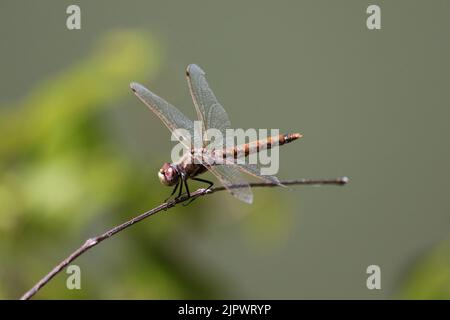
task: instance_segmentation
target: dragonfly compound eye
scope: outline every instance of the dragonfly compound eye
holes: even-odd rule
[[[158,173],[158,177],[159,177],[161,183],[168,186],[175,185],[178,181],[178,171],[172,166],[168,163],[165,163]]]

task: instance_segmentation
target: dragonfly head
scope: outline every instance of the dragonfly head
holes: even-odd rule
[[[169,163],[165,163],[158,173],[158,176],[161,183],[167,186],[172,186],[178,183],[179,179],[179,173],[177,169],[174,165],[172,165]]]

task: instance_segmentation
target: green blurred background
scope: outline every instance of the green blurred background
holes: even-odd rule
[[[84,240],[159,204],[171,191],[158,183],[156,173],[163,162],[169,160],[171,147],[170,134],[157,118],[131,93],[128,82],[139,81],[192,117],[195,113],[183,74],[187,63],[198,63],[208,74],[209,83],[228,112],[235,127],[278,128],[283,132],[302,132],[305,138],[281,149],[281,178],[350,176],[351,184],[345,187],[297,187],[292,190],[255,190],[255,203],[251,207],[222,192],[153,217],[102,243],[75,261],[82,271],[82,290],[66,290],[66,273],[61,273],[35,296],[40,299],[101,298],[276,298],[374,299],[389,298],[450,298],[450,152],[448,144],[450,111],[449,68],[449,1],[176,1],[8,1],[0,2],[0,298],[17,298]],[[367,5],[379,4],[382,11],[382,30],[370,32],[365,25]],[[82,30],[66,30],[66,7],[71,4],[81,5]],[[382,290],[366,289],[366,267],[372,264],[380,265]]]

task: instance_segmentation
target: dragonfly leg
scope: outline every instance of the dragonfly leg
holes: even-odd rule
[[[182,181],[178,183],[180,184],[179,192],[177,198],[177,199],[181,197],[183,186],[183,181]],[[184,180],[183,176],[182,175],[182,180]]]
[[[205,193],[208,189],[209,191],[211,188],[214,184],[214,183],[208,180],[203,179],[199,178],[190,178],[193,180],[206,183],[208,184],[208,186],[205,190]],[[185,206],[186,206],[193,202],[196,198],[191,198],[193,199],[189,199],[191,200],[184,204],[182,205]]]
[[[187,180],[185,174],[181,174],[181,178],[180,183],[179,181],[180,186],[179,190],[178,195],[176,198],[176,199],[180,199],[182,194],[183,186],[184,185],[186,189],[188,198],[190,197],[190,195],[186,180]]]
[[[187,194],[187,198],[190,198],[190,193],[187,182],[187,179],[183,179],[183,180]]]
[[[166,202],[174,195],[178,188],[180,184],[180,182],[178,182],[174,188],[172,192],[169,197],[164,200],[164,202]]]
[[[213,182],[205,179],[197,178],[190,178],[193,180],[206,183],[207,185],[208,183],[208,187],[204,190],[206,191],[211,189],[211,188],[214,184]]]

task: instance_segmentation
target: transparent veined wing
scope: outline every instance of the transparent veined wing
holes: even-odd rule
[[[222,164],[229,166],[236,166],[238,170],[242,172],[252,176],[266,183],[269,183],[281,186],[283,186],[275,175],[263,175],[261,172],[261,168],[259,164],[251,164],[247,162],[245,157],[241,157],[237,159],[231,159],[227,158],[223,159],[218,159]]]
[[[231,124],[228,116],[225,110],[218,101],[206,80],[205,73],[200,67],[194,64],[190,64],[187,68],[186,73],[188,83],[190,91],[197,113],[198,119],[202,121],[203,125],[203,131],[205,134],[207,129],[212,128],[216,129],[222,132],[223,137],[225,137],[225,130],[231,127]],[[202,145],[206,147],[206,144]]]
[[[264,182],[274,184],[279,186],[283,186],[275,175],[266,175],[262,174],[261,167],[259,163],[249,163],[251,160],[244,155],[236,158],[232,157],[224,157],[223,150],[213,150],[209,154],[203,155],[203,159],[206,159],[207,161],[215,166],[220,165],[236,166],[238,170],[242,172],[250,175]]]
[[[248,183],[241,173],[240,169],[237,165],[232,164],[228,165],[212,165],[207,168],[221,183],[231,194],[240,200],[250,204],[253,202],[253,196],[250,185]],[[213,163],[214,159],[206,155],[203,155],[203,159],[200,159],[205,163]]]
[[[143,86],[137,83],[131,83],[130,86],[135,95],[152,111],[157,115],[168,128],[172,132],[178,129],[185,129],[190,133],[190,137],[181,135],[177,137],[184,146],[189,149],[191,148],[190,142],[195,143],[193,140],[198,135],[194,135],[194,123],[175,107]]]
[[[277,184],[275,185],[283,186],[277,177],[273,175],[262,175],[261,173],[261,169],[259,165],[253,164],[237,164],[238,168],[243,172],[248,174],[261,180],[267,183]]]

